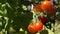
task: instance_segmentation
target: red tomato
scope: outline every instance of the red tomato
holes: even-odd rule
[[[42,10],[47,12],[49,16],[50,15],[54,15],[56,12],[56,11],[51,1],[43,1],[41,5],[41,8]]]
[[[48,21],[47,17],[43,16],[44,17],[39,16],[38,19],[42,21],[42,23],[44,23]]]
[[[41,5],[41,8],[45,11],[49,10],[49,8],[50,10],[52,6],[53,6],[51,1],[43,1]]]
[[[34,12],[40,12],[38,11],[43,12],[42,7],[41,9],[41,4],[36,4],[36,6],[35,4],[33,8]]]
[[[36,28],[35,24],[29,24],[28,29],[29,32],[33,34],[36,32]]]
[[[41,6],[40,4],[39,6],[39,10],[40,12],[44,12],[44,11]]]
[[[51,7],[51,8],[48,12],[47,10],[48,15],[55,15],[56,13],[56,8],[55,7]]]
[[[43,29],[43,25],[42,22],[38,22],[34,24],[36,24],[37,31],[41,31]]]
[[[28,27],[28,31],[33,34],[37,32],[37,31],[41,31],[43,29],[43,25],[42,22],[37,22],[33,24],[29,24]]]
[[[39,4],[35,4],[37,5],[33,5],[35,6],[33,8],[34,12],[39,12]]]

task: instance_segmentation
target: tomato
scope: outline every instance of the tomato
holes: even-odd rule
[[[41,10],[41,4],[36,4],[36,6],[35,4],[33,8],[34,12],[40,12],[38,11],[43,12],[42,8]]]
[[[43,25],[42,22],[35,22],[37,23],[29,24],[28,27],[28,31],[33,34],[37,32],[42,30],[43,29]]]
[[[36,28],[35,24],[29,24],[28,27],[28,31],[33,34],[36,32]]]
[[[41,6],[40,4],[39,6],[39,10],[40,12],[44,12],[44,11]]]
[[[50,8],[51,10],[51,8],[53,5],[51,1],[43,1],[41,5],[41,7],[44,11],[48,11]]]
[[[33,8],[34,12],[39,12],[39,4],[35,4],[37,5],[33,5],[35,6]]]
[[[49,15],[54,15],[56,13],[56,9],[53,5],[51,1],[43,1],[41,4],[41,9],[47,13]]]
[[[48,12],[47,10],[48,15],[55,15],[56,13],[56,8],[55,7],[51,7],[51,8]]]
[[[36,22],[35,24],[37,29],[35,30],[40,31],[43,29],[43,25],[42,22]]]
[[[38,19],[42,21],[42,23],[44,23],[48,21],[47,17],[43,16],[44,17],[39,16]]]

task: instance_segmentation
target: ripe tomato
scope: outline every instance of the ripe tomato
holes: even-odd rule
[[[42,23],[44,23],[48,21],[47,17],[43,16],[44,17],[39,16],[38,19],[42,21]]]
[[[43,1],[41,5],[41,8],[45,11],[49,10],[49,8],[50,10],[52,6],[53,6],[51,1]]]
[[[29,24],[28,29],[29,32],[33,34],[36,32],[36,28],[35,24]]]
[[[44,12],[45,10],[47,14],[50,15],[54,15],[56,13],[56,9],[53,5],[51,1],[43,1],[41,5],[41,7]]]
[[[51,8],[48,12],[47,10],[48,15],[51,15],[49,16],[54,15],[56,14],[56,8],[55,7],[51,7]]]
[[[44,12],[44,11],[41,6],[41,3],[39,6],[39,10],[40,12]]]
[[[43,29],[43,25],[42,22],[37,22],[35,23],[37,30],[37,31],[41,31]]]
[[[39,12],[39,7],[38,9],[39,5],[40,4],[36,4],[36,6],[35,4],[33,8],[34,12]]]
[[[29,24],[28,27],[28,31],[33,34],[37,32],[37,31],[41,31],[43,29],[43,25],[42,22],[37,22],[33,24]]]
[[[35,4],[33,8],[34,12],[40,12],[38,11],[43,12],[42,7],[41,9],[41,4],[36,4],[36,6]]]

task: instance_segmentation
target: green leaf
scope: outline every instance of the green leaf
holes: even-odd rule
[[[8,14],[7,13],[7,9],[4,10],[4,15]]]
[[[0,10],[0,13],[3,14],[4,14],[2,10]]]
[[[0,22],[0,26],[2,26],[2,22]]]
[[[9,3],[6,2],[6,5],[10,8],[12,8]]]

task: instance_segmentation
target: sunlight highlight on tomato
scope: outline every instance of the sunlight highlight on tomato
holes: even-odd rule
[[[38,22],[34,24],[36,24],[37,31],[41,31],[43,29],[43,25],[42,22]]]

